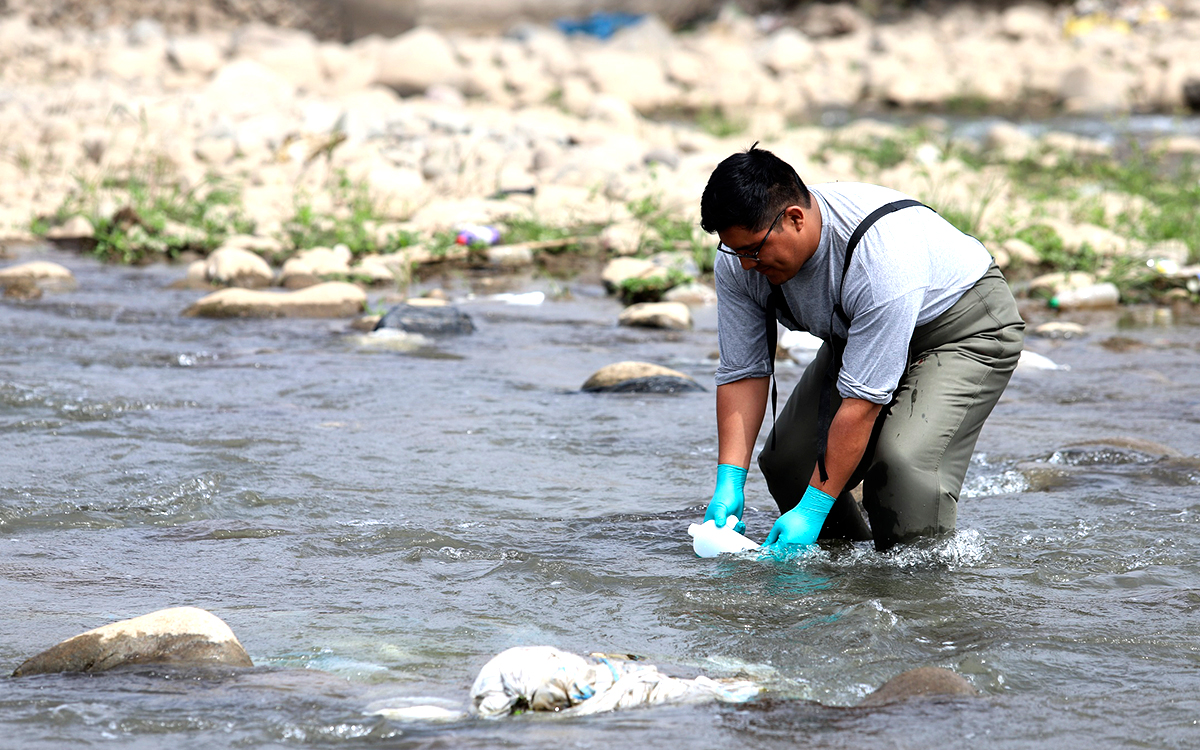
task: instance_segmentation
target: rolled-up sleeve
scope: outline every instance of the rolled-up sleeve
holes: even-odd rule
[[[748,378],[770,376],[771,364],[767,349],[765,325],[765,304],[756,299],[745,274],[724,257],[720,257],[716,263],[715,274],[718,297],[718,343],[720,359],[715,378],[716,386]]]
[[[909,345],[923,299],[923,290],[914,290],[903,295],[855,314],[852,320],[838,380],[838,391],[842,397],[856,398],[881,404],[889,402],[907,366]]]

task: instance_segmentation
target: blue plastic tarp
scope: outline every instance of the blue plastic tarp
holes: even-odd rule
[[[636,14],[620,12],[596,12],[583,19],[557,19],[554,24],[565,34],[569,35],[578,34],[584,34],[607,40],[620,29],[637,24],[644,18],[644,14]]]

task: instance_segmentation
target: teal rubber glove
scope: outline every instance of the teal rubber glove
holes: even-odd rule
[[[713,520],[718,528],[724,528],[728,516],[735,516],[740,520],[733,530],[741,533],[746,529],[742,519],[744,515],[744,487],[748,472],[745,468],[728,464],[719,464],[717,468],[717,480],[713,496],[708,505],[704,520]]]
[[[764,542],[764,547],[776,544],[785,545],[811,545],[816,541],[825,520],[836,499],[813,486],[809,486],[799,504],[778,518]]]

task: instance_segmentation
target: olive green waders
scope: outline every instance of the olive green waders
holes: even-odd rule
[[[951,532],[955,529],[959,494],[979,432],[1007,384],[1023,347],[1024,325],[1003,275],[995,265],[950,308],[932,321],[915,329],[910,345],[909,363],[890,402],[881,411],[862,461],[834,505],[822,529],[821,538],[873,539],[878,551],[915,538]],[[798,504],[812,476],[816,462],[819,400],[832,349],[827,342],[807,368],[779,415],[758,462],[781,514]],[[868,528],[848,491],[863,484],[863,504],[870,522]],[[830,406],[835,413],[841,399],[835,388]]]

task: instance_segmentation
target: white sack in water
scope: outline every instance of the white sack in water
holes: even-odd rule
[[[1020,355],[1017,367],[1018,371],[1047,370],[1068,370],[1071,368],[1067,365],[1061,365],[1056,363],[1044,356],[1028,350],[1023,350]]]
[[[481,716],[494,717],[510,714],[517,710],[554,711],[570,715],[584,715],[639,706],[705,701],[746,702],[760,691],[759,685],[743,680],[713,680],[703,676],[687,679],[669,677],[653,666],[604,656],[583,657],[546,646],[511,648],[496,656],[483,667],[471,689],[473,711]]]
[[[814,359],[818,351],[824,342],[819,338],[805,331],[784,330],[779,339],[779,344],[793,359],[802,364],[806,364]]]
[[[545,300],[545,293],[538,291],[523,293],[500,293],[491,295],[490,299],[504,302],[511,305],[532,306],[541,305]]]

